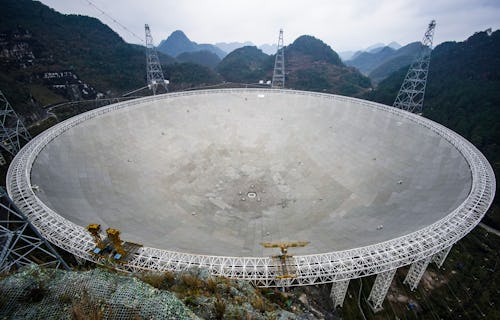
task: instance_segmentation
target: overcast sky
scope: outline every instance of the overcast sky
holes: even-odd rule
[[[96,6],[141,38],[144,38],[144,23],[149,24],[156,45],[174,31],[179,29],[184,31],[191,40],[199,43],[236,42],[250,41],[258,45],[265,43],[276,43],[280,28],[284,28],[284,41],[286,46],[301,35],[308,34],[321,39],[337,51],[355,50],[362,49],[379,42],[386,43],[395,41],[403,45],[421,39],[430,20],[435,19],[437,23],[434,40],[435,45],[445,41],[462,41],[477,31],[483,31],[489,28],[495,30],[500,28],[500,0],[314,0],[302,1],[288,0],[128,0],[89,0]],[[71,14],[81,14],[96,17],[120,34],[127,42],[140,43],[138,39],[100,12],[86,0],[40,0],[45,4],[62,13]]]

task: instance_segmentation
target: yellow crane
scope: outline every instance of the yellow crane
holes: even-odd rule
[[[115,262],[125,263],[126,259],[136,253],[143,245],[131,242],[125,242],[121,240],[120,236],[120,232],[118,229],[110,228],[106,229],[107,237],[103,239],[101,236],[101,225],[97,224],[88,224],[87,229],[92,236],[94,240],[96,246],[92,251],[92,253],[101,257],[104,257],[112,253]]]
[[[96,246],[94,250],[92,251],[97,254],[101,252],[106,246],[104,242],[101,237],[100,230],[101,232],[101,228],[100,224],[88,224],[87,229],[92,236],[94,240]]]
[[[282,254],[273,256],[273,258],[278,259],[281,265],[281,275],[277,276],[277,278],[293,278],[296,276],[289,273],[288,269],[287,262],[293,256],[288,254],[288,248],[293,247],[304,247],[310,243],[309,241],[296,241],[292,242],[264,242],[260,243],[263,247],[268,248],[280,248]]]
[[[120,238],[120,232],[118,229],[110,228],[109,228],[105,230],[108,236],[108,237],[111,241],[113,243],[114,249],[117,252],[114,256],[115,259],[118,260],[122,257],[126,255],[127,252],[124,249],[122,245],[122,241]]]

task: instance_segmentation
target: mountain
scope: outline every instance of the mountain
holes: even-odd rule
[[[355,67],[364,74],[369,76],[374,82],[378,82],[393,72],[406,65],[411,63],[422,48],[420,42],[415,42],[407,45],[396,50],[393,47],[398,47],[392,43],[392,47],[386,46],[379,48],[373,49],[369,52],[362,52],[357,54],[350,60],[346,61],[347,65]]]
[[[117,95],[145,85],[145,52],[143,47],[126,43],[119,35],[95,18],[76,15],[63,15],[39,2],[27,0],[3,0],[0,15],[0,87],[11,103],[23,114],[31,113],[35,105],[43,105],[78,98],[86,92],[95,92],[93,99],[99,93],[109,96]],[[161,54],[160,59],[163,64],[172,63],[174,58]],[[74,83],[67,83],[64,74],[70,74],[73,79],[79,79]],[[57,83],[54,77],[50,78],[52,74],[58,74],[62,83]],[[80,91],[75,95],[74,90]]]
[[[263,44],[257,47],[265,53],[269,55],[276,54],[277,50],[277,45],[275,44]]]
[[[255,46],[246,46],[235,50],[228,54],[219,64],[216,69],[224,78],[226,81],[242,83],[258,83],[259,80],[266,80],[272,78],[272,71],[274,60]]]
[[[162,52],[171,56],[176,57],[180,54],[185,52],[208,51],[214,53],[222,59],[226,56],[226,52],[225,52],[216,46],[209,44],[198,44],[192,41],[180,30],[175,30],[166,40],[162,40],[157,48],[158,51]]]
[[[352,60],[346,61],[346,65],[352,66],[356,68],[364,74],[368,74],[370,72],[377,66],[391,57],[396,50],[389,47],[384,47],[379,50],[375,52],[363,52],[359,54],[354,58]]]
[[[385,78],[393,72],[396,71],[402,67],[411,64],[415,59],[418,54],[422,49],[422,46],[420,42],[415,42],[407,45],[397,50],[388,58],[379,63],[376,67],[369,72],[368,76],[376,83],[377,83]]]
[[[222,60],[214,53],[209,51],[203,50],[204,51],[183,52],[176,57],[179,62],[184,62],[193,63],[208,67],[213,69]]]
[[[375,53],[379,52],[385,48],[388,47],[393,49],[396,50],[402,47],[401,46],[401,45],[394,41],[390,43],[386,45],[385,45],[382,43],[378,43],[369,47],[362,51],[364,52]]]
[[[171,56],[175,57],[181,53],[188,52],[199,51],[196,43],[191,41],[182,31],[176,30],[170,34],[170,35],[166,40],[162,40],[158,46],[157,45],[157,50],[164,53],[168,54]]]
[[[340,57],[343,62],[347,61],[353,58],[354,54],[358,51],[341,51],[343,52],[338,52],[338,53]]]
[[[245,46],[256,46],[251,42],[247,41],[245,42],[228,42],[230,43],[224,42],[220,42],[215,44],[218,48],[227,53],[230,53],[235,50]]]
[[[240,42],[234,42],[228,43],[224,42],[216,43],[215,45],[222,50],[228,53],[245,46],[254,46],[256,45],[251,42],[247,41],[242,43]],[[264,52],[262,53],[269,54],[267,55],[275,54],[277,50],[277,45],[275,44],[263,44],[257,47],[259,49]]]
[[[387,43],[387,47],[389,47],[396,50],[402,47],[400,44],[394,41],[390,42],[388,45]]]
[[[166,66],[163,71],[166,78],[170,80],[169,89],[172,91],[177,91],[221,83],[224,80],[210,68],[196,63],[174,63]]]
[[[376,49],[380,49],[386,46],[385,45],[384,43],[376,43],[368,47],[363,50],[365,52],[370,52],[374,51],[375,52],[380,51]]]
[[[370,80],[361,74],[356,69],[347,67],[342,63],[338,54],[322,41],[312,36],[305,35],[298,38],[291,44],[285,48],[285,71],[286,75],[285,84],[286,88],[334,93],[348,95],[358,95],[367,90],[371,87]],[[244,47],[235,50],[223,59],[217,67],[217,71],[229,82],[256,83],[260,80],[271,80],[272,78],[275,57],[267,55],[255,47]]]
[[[478,32],[463,42],[446,42],[439,45],[432,51],[423,112],[424,116],[440,123],[462,135],[480,149],[492,165],[496,176],[500,177],[500,54],[500,30],[491,33],[487,32]],[[368,93],[365,98],[391,105],[395,98],[407,71],[408,65],[381,81],[375,91]],[[484,221],[500,230],[500,206],[498,184],[496,198]]]
[[[305,35],[299,37],[290,45],[285,48],[286,80],[286,86],[290,88],[333,93],[345,95],[358,95],[369,89],[371,86],[370,80],[353,68],[349,68],[343,64],[338,54],[322,41],[312,36]]]
[[[67,101],[82,100],[95,100],[96,98],[115,97],[144,86],[146,82],[146,60],[144,47],[127,43],[116,33],[97,19],[85,16],[61,14],[39,2],[27,0],[2,0],[0,15],[0,88],[16,111],[24,117],[27,125],[46,117],[46,112],[41,107]],[[190,61],[213,66],[220,58],[211,53],[185,55],[178,61],[168,55],[158,52],[165,76],[170,82],[171,89],[208,85],[222,82],[221,78],[212,70],[204,66],[175,62]]]

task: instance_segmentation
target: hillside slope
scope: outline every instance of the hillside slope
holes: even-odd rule
[[[253,319],[257,320],[276,319],[286,319],[290,320],[309,319],[317,319],[307,311],[307,306],[294,296],[282,294],[274,289],[258,289],[247,282],[213,277],[205,270],[193,268],[181,273],[164,272],[160,273],[137,273],[133,275],[124,275],[101,268],[94,268],[88,271],[67,271],[41,268],[37,264],[22,268],[19,272],[0,278],[0,318],[5,319],[178,319]]]
[[[233,51],[224,58],[218,65],[216,69],[223,77],[226,81],[242,83],[258,83],[259,80],[264,80],[272,78],[272,71],[274,60],[269,56],[263,53],[261,50],[254,46],[244,46],[246,47],[239,48]]]
[[[157,48],[159,51],[171,56],[176,57],[181,54],[188,52],[207,51],[215,54],[221,59],[226,56],[226,52],[225,52],[216,46],[211,44],[199,44],[195,42],[190,40],[181,30],[177,30],[172,32],[168,38],[161,41]]]
[[[194,63],[214,69],[221,60],[216,54],[205,50],[203,51],[185,52],[178,55],[176,59],[180,62],[185,62]]]
[[[97,19],[85,16],[61,14],[38,2],[27,0],[3,0],[0,15],[0,53],[0,66],[0,86],[15,107],[20,107],[23,113],[28,112],[31,102],[42,105],[60,101],[86,98],[85,91],[95,91],[89,98],[95,98],[97,93],[109,96],[114,96],[145,85],[145,56],[143,47],[126,43],[121,37]],[[73,86],[66,85],[66,78],[57,82],[53,75],[62,72],[71,72],[71,77],[79,79]],[[175,61],[170,57],[161,54],[159,59],[165,64]],[[78,88],[80,95],[67,94],[72,90]],[[53,74],[47,76],[47,72]]]
[[[361,74],[356,69],[345,66],[336,52],[323,42],[315,37],[306,35],[298,38],[291,44],[285,48],[286,82],[286,88],[324,92],[346,95],[357,96],[370,88],[371,84],[369,79]]]
[[[322,41],[312,36],[305,35],[298,38],[291,44],[285,48],[285,87],[291,89],[305,90],[334,93],[345,95],[359,95],[371,87],[370,80],[355,69],[345,66],[341,61],[337,53]],[[216,70],[228,81],[235,82],[256,83],[260,80],[272,80],[275,56],[268,56],[255,47],[243,47],[232,52],[222,60]]]
[[[420,42],[414,42],[394,50],[394,47],[387,46],[368,52],[363,52],[356,55],[353,59],[346,61],[347,65],[355,67],[364,74],[369,76],[374,82],[379,82],[393,72],[404,66],[409,65],[420,51],[422,47]]]

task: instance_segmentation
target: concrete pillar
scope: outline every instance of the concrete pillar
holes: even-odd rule
[[[348,286],[350,280],[348,279],[349,280],[344,280],[333,282],[332,285],[330,296],[333,302],[335,308],[339,306],[342,307],[344,301]]]
[[[453,246],[448,246],[450,247],[446,248],[439,252],[433,255],[432,260],[437,266],[439,269],[443,264],[444,262],[452,247]]]
[[[382,310],[382,305],[395,274],[397,269],[393,269],[388,271],[381,273],[377,275],[369,296],[367,300],[373,311],[376,312]]]
[[[430,256],[426,258],[415,262],[411,265],[410,269],[403,283],[408,284],[411,290],[413,291],[417,286],[433,256]]]

